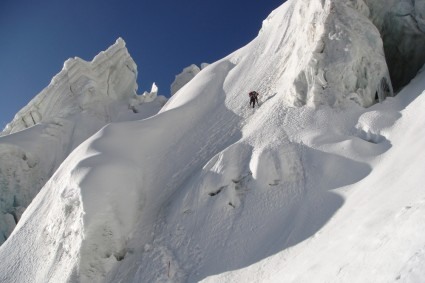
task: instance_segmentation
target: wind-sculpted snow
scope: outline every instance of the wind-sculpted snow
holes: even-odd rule
[[[211,110],[220,105],[224,105],[225,96],[222,87],[226,75],[233,66],[230,62],[224,61],[197,80],[197,88],[212,94],[206,101],[201,92],[194,92],[192,96],[183,97],[185,103],[179,105],[178,99],[167,107],[178,107],[146,120],[109,125],[89,140],[82,144],[61,166],[53,179],[61,178],[61,182],[48,183],[39,195],[52,191],[56,192],[52,199],[70,195],[78,197],[75,206],[84,210],[84,216],[77,214],[68,215],[68,209],[78,209],[74,207],[59,209],[54,218],[44,222],[47,230],[52,231],[51,237],[58,237],[58,241],[54,243],[59,250],[62,245],[62,233],[72,233],[75,243],[66,254],[75,256],[57,257],[57,253],[52,253],[45,258],[32,259],[31,264],[30,272],[35,272],[40,261],[61,260],[59,266],[66,265],[69,270],[79,270],[77,281],[88,282],[97,282],[106,276],[116,264],[140,249],[140,245],[149,244],[153,236],[155,220],[164,202],[174,193],[176,188],[212,155],[226,147],[240,135],[237,126],[239,118],[224,107],[219,113]],[[2,247],[2,252],[14,247],[8,244],[16,241],[24,241],[27,227],[37,228],[27,223],[28,219],[22,219],[18,224],[17,230]],[[43,278],[70,278],[71,272],[60,274],[56,273],[56,267],[46,267],[45,273],[39,270],[37,272]],[[45,205],[41,196],[31,205],[41,211]],[[33,237],[33,242],[25,244],[28,249],[35,245],[39,247],[45,244],[38,239]],[[66,218],[68,230],[63,232],[61,224],[56,218]],[[214,139],[204,133],[209,130],[218,130]],[[39,221],[36,226],[45,227]],[[163,125],[169,125],[165,130]]]
[[[286,2],[266,19],[258,36],[251,43],[203,69],[187,83],[151,118],[128,122],[111,123],[81,144],[69,155],[24,213],[15,230],[0,249],[0,281],[13,282],[271,282],[366,282],[385,282],[423,278],[425,197],[423,193],[424,143],[423,106],[424,72],[400,96],[392,97],[392,89],[379,32],[368,18],[368,10],[362,1],[314,1],[300,0]],[[249,107],[248,94],[252,89],[259,93],[259,106]],[[15,151],[21,162],[34,167],[34,157]]]
[[[264,258],[251,265],[205,278],[202,282],[359,282],[422,282],[425,275],[423,267],[425,256],[423,232],[425,232],[425,196],[423,188],[424,179],[423,174],[425,155],[422,149],[425,143],[424,113],[422,110],[425,105],[425,73],[421,72],[396,98],[391,98],[366,110],[339,113],[325,109],[318,111],[310,117],[312,121],[303,120],[306,126],[298,136],[307,145],[302,165],[306,167],[305,174],[313,187],[336,188],[332,190],[344,199],[344,203],[325,225],[306,240],[292,247]],[[331,198],[317,206],[321,198],[313,194],[312,202],[302,207],[315,207],[304,224],[303,230],[318,222],[315,217],[327,215],[314,209],[334,206],[335,202]],[[350,128],[361,128],[386,138],[372,142],[356,137],[356,131],[349,132]],[[288,129],[288,135],[295,137],[296,130],[294,126],[285,125]],[[262,248],[257,246],[261,251],[270,246],[270,241],[261,241]],[[306,109],[298,119],[311,116]],[[256,234],[244,235],[249,239]],[[321,149],[313,151],[311,147]],[[344,186],[344,182],[353,184]],[[264,219],[254,223],[263,223]]]
[[[78,58],[70,59],[65,62],[63,70],[53,78],[52,82],[25,107],[17,113],[13,121],[9,123],[1,134],[0,145],[0,245],[8,237],[25,209],[44,184],[52,175],[69,153],[82,142],[108,123],[114,121],[139,119],[150,116],[158,112],[165,99],[157,96],[157,89],[154,83],[151,93],[146,92],[142,95],[136,95],[136,83],[137,69],[126,48],[123,39],[118,39],[116,43],[107,50],[101,53],[90,62],[86,62]]]

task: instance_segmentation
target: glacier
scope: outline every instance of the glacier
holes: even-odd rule
[[[0,245],[8,237],[25,209],[43,186],[73,149],[108,123],[113,122],[143,119],[157,113],[166,101],[165,97],[157,95],[157,87],[153,83],[152,90],[136,96],[136,88],[137,67],[125,46],[125,42],[120,38],[107,50],[96,56],[90,63],[78,58],[69,59],[65,62],[62,71],[53,78],[50,84],[21,110],[17,113],[15,117],[0,134]]]
[[[167,102],[157,94],[156,85],[141,98],[135,95],[137,69],[120,38],[110,49],[115,68],[107,64],[107,75],[93,70],[97,58],[104,58],[103,52],[90,63],[75,60],[85,66],[69,76],[72,63],[66,63],[63,73],[81,83],[73,84],[59,77],[52,80],[67,94],[77,91],[79,99],[53,95],[62,91],[49,92],[47,107],[37,98],[19,113],[0,139],[1,164],[11,164],[3,172],[18,172],[6,187],[13,194],[14,182],[42,186],[32,191],[34,198],[25,211],[11,199],[8,203],[22,214],[13,231],[0,249],[0,282],[310,282],[314,281],[347,282],[421,282],[425,276],[422,266],[425,261],[425,195],[423,189],[424,141],[425,71],[416,71],[413,80],[396,94],[393,89],[393,80],[380,21],[385,22],[376,12],[377,7],[367,1],[289,0],[269,15],[256,38],[246,46],[196,72]],[[52,142],[44,137],[42,130],[53,123],[60,129],[70,123],[85,135],[62,130]],[[251,89],[259,92],[260,107],[253,109],[249,107],[247,94]],[[7,227],[16,222],[16,212],[7,212],[2,219]],[[57,109],[56,99],[67,101]],[[91,103],[92,93],[102,95]],[[414,57],[414,64],[420,64],[420,58]],[[420,16],[420,4],[414,4]]]
[[[382,36],[386,58],[390,72],[391,78],[395,89],[399,90],[413,79],[425,62],[425,54],[423,51],[425,48],[425,1],[421,0],[405,0],[399,1],[395,0],[383,1],[377,1],[365,0],[370,10],[370,17],[380,31]]]

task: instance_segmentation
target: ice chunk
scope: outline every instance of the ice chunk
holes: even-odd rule
[[[199,73],[201,69],[197,66],[194,64],[191,65],[183,69],[182,73],[176,75],[174,82],[171,85],[171,95],[173,95],[186,84],[191,80]],[[205,68],[205,64],[200,67]]]

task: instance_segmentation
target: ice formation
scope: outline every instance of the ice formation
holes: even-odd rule
[[[386,58],[390,72],[391,78],[395,89],[398,90],[405,85],[414,77],[425,62],[425,32],[425,0],[401,0],[376,1],[370,0],[364,0],[370,8],[370,16],[373,21],[380,31],[382,35]]]
[[[129,55],[122,39],[118,39],[117,42],[106,51],[101,53],[94,58],[92,62],[87,62],[77,57],[66,61],[61,72],[54,77],[49,86],[36,96],[28,105],[18,112],[12,122],[7,125],[2,134],[10,134],[27,128],[41,122],[49,121],[49,119],[65,117],[84,111],[84,110],[92,112],[96,116],[103,120],[110,120],[106,106],[112,101],[121,100],[136,94],[137,85],[135,79],[137,75],[137,68],[134,62]]]
[[[348,100],[352,100],[362,106],[371,106],[378,98],[381,102],[387,96],[392,95],[392,88],[386,63],[380,33],[363,13],[359,13],[356,7],[352,5],[352,1],[317,1],[311,2],[297,1],[292,3],[293,7],[292,19],[286,31],[292,40],[285,39],[284,43],[293,46],[292,52],[282,47],[283,59],[288,61],[288,67],[291,71],[286,79],[291,87],[289,99],[294,99],[295,105],[318,105],[322,104],[331,105],[342,105]],[[295,26],[299,31],[292,29],[291,24]],[[297,27],[300,22],[303,22],[302,27]]]
[[[175,79],[171,85],[171,95],[173,95],[198,74],[201,70],[199,67],[194,64],[193,64],[189,66],[183,69],[183,70],[180,74],[176,75]]]
[[[99,54],[90,63],[78,58],[67,60],[61,72],[53,78],[51,83],[25,107],[17,113],[14,119],[9,123],[1,134],[0,145],[0,245],[9,236],[24,210],[41,188],[72,150],[106,124],[114,121],[138,119],[151,115],[158,111],[165,102],[163,97],[157,97],[157,88],[154,84],[150,93],[146,92],[142,95],[136,95],[137,83],[136,85],[137,69],[125,46],[125,42],[120,38],[107,50]],[[152,102],[146,109],[144,102]]]
[[[423,178],[424,155],[421,149],[425,141],[423,111],[424,72],[420,73],[415,81],[398,97],[394,98],[380,31],[370,19],[370,9],[363,1],[311,0],[290,0],[270,14],[257,37],[247,45],[199,72],[164,105],[157,115],[136,121],[111,123],[84,141],[65,159],[27,209],[9,238],[0,248],[0,281],[11,282],[130,282],[237,282],[244,281],[289,282],[293,281],[384,282],[424,278],[424,211]],[[131,68],[124,64],[122,92],[108,85],[99,86],[110,99],[124,99],[127,112],[134,115],[142,114],[135,98],[127,100],[125,93],[134,91]],[[13,163],[31,177],[38,160],[42,157],[12,148],[19,161]],[[39,128],[44,128],[42,123],[3,138],[21,142]],[[260,93],[260,107],[255,109],[248,107],[247,93],[253,89]],[[13,216],[5,215],[3,223],[11,223]],[[104,118],[102,107],[94,112]],[[143,101],[149,101],[152,97],[146,93]],[[67,140],[67,135],[57,135]]]

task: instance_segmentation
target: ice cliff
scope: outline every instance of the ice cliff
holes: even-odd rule
[[[97,55],[91,62],[87,62],[77,57],[67,60],[64,64],[62,71],[53,78],[50,84],[21,110],[16,115],[14,119],[5,128],[1,134],[4,135],[20,131],[39,123],[48,122],[53,119],[58,118],[69,117],[78,113],[89,113],[98,119],[106,122],[116,120],[117,111],[113,111],[114,103],[122,101],[128,101],[135,98],[143,100],[145,98],[136,96],[137,85],[136,81],[137,75],[137,66],[130,56],[123,40],[119,38],[114,45]]]
[[[384,1],[364,0],[370,10],[370,17],[380,31],[383,41],[386,58],[394,88],[397,90],[404,86],[414,77],[425,62],[425,23],[425,0],[392,0]]]
[[[381,38],[379,32],[366,15],[358,11],[355,1],[288,1],[289,12],[281,19],[286,24],[276,24],[269,29],[279,29],[284,35],[280,38],[271,39],[265,51],[277,54],[276,64],[285,65],[285,71],[274,75],[280,76],[277,80],[287,85],[286,94],[287,100],[297,106],[306,105],[316,106],[321,105],[341,106],[351,100],[362,106],[367,107],[393,94]],[[273,14],[265,20],[263,30],[267,28]]]
[[[151,92],[146,92],[142,95],[136,95],[137,86],[136,82],[137,68],[129,54],[122,39],[118,39],[110,48],[96,56],[90,63],[78,58],[70,59],[65,62],[62,71],[53,78],[50,84],[25,107],[17,113],[15,117],[0,134],[0,245],[9,236],[24,210],[41,188],[71,151],[82,142],[108,123],[123,120],[133,120],[143,118],[155,114],[165,102],[165,98],[157,96],[157,87],[153,85]],[[152,102],[147,104],[143,102]]]

